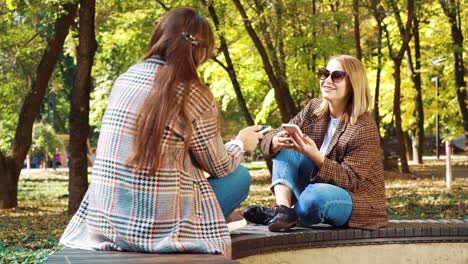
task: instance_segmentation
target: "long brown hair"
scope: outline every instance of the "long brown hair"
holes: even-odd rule
[[[193,84],[197,85],[203,95],[209,98],[213,97],[211,92],[200,80],[196,71],[199,65],[206,61],[211,56],[214,46],[214,36],[208,21],[191,8],[176,8],[164,14],[155,24],[148,47],[148,51],[143,59],[147,59],[157,55],[166,63],[159,66],[155,74],[154,83],[152,90],[140,108],[135,126],[132,152],[126,164],[138,171],[149,168],[148,175],[154,175],[161,160],[161,144],[166,127],[177,117],[181,117],[187,127],[187,133],[184,137],[184,145],[187,150],[192,136],[192,124],[187,108],[190,90]],[[179,95],[181,86],[183,90],[182,100]]]

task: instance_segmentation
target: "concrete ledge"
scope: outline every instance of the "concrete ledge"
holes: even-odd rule
[[[464,221],[460,220],[411,220],[391,221],[388,227],[371,231],[358,229],[333,228],[326,225],[318,225],[306,228],[298,227],[292,229],[287,232],[283,232],[277,233],[269,232],[266,226],[254,225],[249,225],[241,229],[237,230],[231,235],[233,240],[233,258],[242,260],[242,258],[276,252],[283,252],[288,251],[303,252],[298,250],[315,248],[353,246],[396,244],[441,243],[460,243],[465,246],[465,256],[468,249],[468,219]]]
[[[449,263],[468,263],[468,220],[411,220],[391,221],[388,227],[370,231],[358,229],[340,228],[335,228],[325,225],[317,225],[310,227],[296,227],[286,232],[270,233],[266,226],[254,225],[248,225],[231,233],[233,260],[227,259],[220,255],[180,254],[151,254],[132,252],[89,251],[73,249],[63,249],[53,254],[47,259],[45,263],[156,263],[225,263],[309,263],[313,260],[317,260],[321,263]]]
[[[463,264],[468,263],[468,243],[420,243],[418,244],[388,244],[357,246],[342,246],[322,248],[312,248],[289,251],[279,251],[271,253],[256,255],[238,259],[241,263],[250,264],[281,263],[281,264],[294,263],[316,263],[325,264],[348,263],[370,264],[381,263],[425,263],[423,264],[438,263]]]

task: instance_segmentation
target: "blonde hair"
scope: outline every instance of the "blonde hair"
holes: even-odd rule
[[[369,111],[371,104],[371,99],[368,80],[365,68],[361,61],[354,57],[349,55],[337,55],[330,58],[329,61],[335,60],[339,62],[347,74],[346,78],[348,91],[350,91],[348,100],[346,104],[345,112],[342,117],[346,123],[355,124],[359,116]],[[329,114],[329,102],[325,99],[314,113],[321,117]]]

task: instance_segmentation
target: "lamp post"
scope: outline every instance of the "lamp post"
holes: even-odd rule
[[[435,82],[436,90],[436,106],[437,112],[435,118],[435,122],[436,136],[435,140],[436,150],[436,156],[438,160],[440,156],[439,151],[439,121],[438,102],[438,91],[439,77],[437,76],[431,78],[431,81]]]
[[[451,155],[452,147],[451,142],[447,139],[445,143],[446,163],[446,186],[449,192],[450,190],[451,192],[452,182],[451,159]],[[436,88],[436,105],[437,109],[436,120],[436,151],[437,159],[439,159],[439,126],[438,103],[438,93],[439,81],[439,77],[438,75],[434,76],[431,80],[435,82]],[[431,62],[433,66],[439,66],[441,62],[445,61],[447,59],[445,58],[440,58],[438,59],[432,60]]]
[[[435,82],[436,90],[436,105],[437,111],[435,119],[436,133],[436,154],[437,160],[438,160],[440,156],[439,149],[439,139],[440,141],[439,134],[439,121],[438,102],[438,97],[439,93],[438,91],[439,81],[439,77],[437,74],[436,76],[431,78],[431,81]],[[442,62],[446,60],[446,58],[441,58],[437,59],[431,60],[431,64],[434,66],[439,66]]]

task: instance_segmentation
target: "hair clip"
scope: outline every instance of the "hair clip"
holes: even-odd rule
[[[191,35],[184,32],[181,35],[182,38],[190,43],[191,45],[196,46],[200,43],[199,42],[196,38]]]

